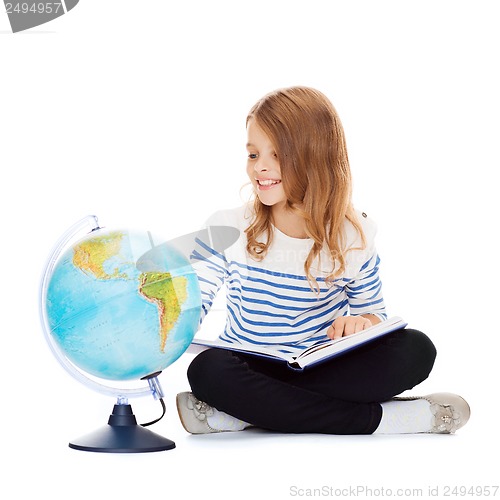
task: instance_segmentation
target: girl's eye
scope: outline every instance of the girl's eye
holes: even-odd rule
[[[251,152],[248,156],[249,159],[253,160],[257,159],[258,155],[259,154],[252,153]]]

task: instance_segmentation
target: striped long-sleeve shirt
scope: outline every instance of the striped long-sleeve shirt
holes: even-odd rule
[[[366,248],[360,249],[361,241],[353,226],[346,220],[345,227],[347,248],[357,248],[346,253],[346,271],[331,284],[324,281],[333,268],[328,252],[323,251],[310,268],[319,286],[319,294],[312,291],[304,270],[304,262],[312,247],[312,240],[292,238],[274,228],[273,241],[264,259],[259,262],[252,259],[246,251],[246,235],[244,231],[251,221],[252,213],[250,204],[236,209],[217,212],[208,220],[207,225],[223,225],[238,228],[241,236],[233,245],[222,253],[215,251],[207,244],[199,240],[191,258],[199,280],[203,300],[201,322],[209,311],[217,293],[225,283],[227,310],[226,326],[219,339],[231,343],[247,343],[266,346],[280,351],[294,354],[319,341],[327,340],[326,331],[336,317],[347,315],[373,314],[385,320],[386,316],[378,270],[379,258],[374,248],[375,224],[363,214],[359,216],[366,238]]]

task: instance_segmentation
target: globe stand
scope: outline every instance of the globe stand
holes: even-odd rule
[[[145,428],[145,426],[157,422],[159,419],[144,425],[138,425],[136,418],[126,397],[119,396],[112,413],[109,417],[108,425],[101,428],[89,434],[69,443],[69,447],[77,450],[86,451],[116,453],[135,453],[163,451],[175,448],[174,442]],[[157,377],[162,372],[156,372],[141,378],[147,381],[151,392],[155,400],[161,399],[164,409],[162,388]]]
[[[85,451],[116,453],[136,453],[162,451],[169,450],[175,448],[174,442],[147,429],[138,424],[130,404],[120,404],[120,400],[118,404],[114,405],[113,411],[109,418],[107,425],[89,434],[79,438],[69,443],[69,447],[73,449]]]

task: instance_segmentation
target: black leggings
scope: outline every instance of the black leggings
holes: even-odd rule
[[[220,410],[258,427],[280,432],[297,433],[351,434],[372,434],[378,426],[382,415],[382,409],[379,403],[388,400],[404,391],[412,388],[427,378],[433,366],[436,355],[435,347],[427,336],[417,330],[401,329],[329,361],[302,371],[291,370],[285,363],[219,349],[210,349],[201,353],[193,360],[188,369],[188,378],[193,394],[199,399]]]

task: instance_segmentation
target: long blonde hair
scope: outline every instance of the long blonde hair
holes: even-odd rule
[[[248,114],[247,123],[252,118],[269,138],[275,148],[280,165],[283,188],[287,198],[286,208],[301,216],[305,221],[307,235],[314,243],[304,263],[304,270],[313,290],[319,292],[318,283],[311,273],[311,266],[326,242],[334,267],[325,280],[330,283],[345,271],[347,253],[344,228],[346,218],[360,234],[362,245],[366,245],[365,237],[352,205],[352,181],[343,127],[334,106],[325,95],[314,89],[306,87],[293,87],[277,90],[265,96],[255,104]],[[247,251],[256,260],[263,260],[273,240],[273,224],[271,207],[265,205],[255,196],[253,221],[247,229]],[[261,234],[266,236],[265,242],[256,241]]]

